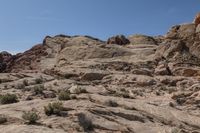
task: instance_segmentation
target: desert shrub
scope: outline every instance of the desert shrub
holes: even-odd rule
[[[17,89],[21,90],[25,89],[25,87],[24,83],[22,84],[23,83],[19,83],[14,87]]]
[[[84,132],[92,131],[93,129],[93,125],[92,120],[85,115],[86,114],[81,113],[79,114],[78,115],[78,121],[80,126],[83,127]]]
[[[41,77],[37,78],[36,77],[35,82],[36,84],[40,84],[43,83],[43,78]]]
[[[26,80],[23,80],[23,82],[24,86],[28,86],[29,85],[28,80],[24,79]]]
[[[0,103],[3,104],[9,104],[18,102],[18,99],[16,95],[14,94],[4,94],[6,95],[1,95],[0,98]]]
[[[61,102],[56,102],[52,103],[49,103],[48,106],[45,106],[44,109],[45,114],[48,116],[54,115],[61,116],[62,112],[63,111],[64,111],[63,103]]]
[[[107,100],[105,103],[105,105],[112,107],[117,107],[118,105],[118,103],[112,100]]]
[[[7,118],[5,116],[1,115],[0,116],[0,124],[3,124],[7,122]]]
[[[70,100],[71,98],[70,97],[70,93],[65,91],[63,91],[59,93],[58,98],[60,100],[67,101],[65,100]]]
[[[125,92],[121,93],[122,97],[125,98],[130,98],[129,92]]]
[[[22,118],[26,121],[27,121],[28,124],[33,124],[37,123],[37,122],[40,118],[40,116],[34,111],[27,111],[29,112],[24,112],[22,116]]]
[[[34,85],[33,91],[35,95],[37,95],[41,94],[42,96],[44,89],[44,85],[36,85],[35,87]]]
[[[175,129],[172,129],[171,133],[181,133],[181,130],[177,128],[173,128]]]

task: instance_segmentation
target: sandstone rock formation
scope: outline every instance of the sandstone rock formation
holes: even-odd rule
[[[6,69],[7,65],[7,64],[12,57],[13,56],[9,53],[5,51],[4,51],[0,53],[0,72],[2,72]]]
[[[200,23],[200,13],[198,13],[195,18],[194,21],[194,22],[197,27]]]
[[[165,36],[152,37],[143,35],[132,35],[128,37],[128,41],[124,36],[118,36],[108,39],[107,43],[98,39],[88,36],[76,36],[58,35],[53,37],[47,36],[42,43],[37,45],[23,53],[14,55],[4,52],[0,53],[0,132],[7,133],[24,133],[22,132],[43,133],[85,132],[98,133],[110,133],[114,132],[131,133],[200,133],[200,34],[197,27],[193,23],[173,26]],[[36,111],[40,118],[34,125],[27,125],[27,122],[21,117],[24,112]],[[7,101],[10,97],[5,97],[7,93],[16,95],[18,99],[13,103],[7,104],[3,104],[2,99]],[[46,107],[58,101],[62,104],[57,103],[54,107]],[[50,112],[45,112],[44,107]],[[49,113],[54,113],[49,116]]]
[[[130,40],[131,44],[135,45],[139,44],[143,44],[156,45],[157,44],[154,38],[149,36],[136,34],[137,35],[132,35],[127,38]]]
[[[130,43],[130,41],[123,35],[116,35],[118,36],[114,36],[110,38],[107,40],[107,44],[112,44],[125,45]]]

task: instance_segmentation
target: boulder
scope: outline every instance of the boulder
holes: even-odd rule
[[[112,44],[125,45],[130,43],[130,41],[123,35],[116,35],[118,36],[114,36],[110,38],[107,40],[107,44]]]
[[[99,72],[101,73],[93,72],[87,72],[89,73],[85,73],[81,78],[81,80],[91,81],[96,80],[102,80],[104,76],[108,75],[104,73]]]
[[[44,95],[43,93],[45,99],[46,98],[55,98],[56,96],[56,94],[54,92],[50,91],[43,91]]]

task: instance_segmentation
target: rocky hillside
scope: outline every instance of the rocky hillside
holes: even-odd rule
[[[74,36],[58,35],[54,37],[47,36],[42,43],[37,45],[25,52],[14,55],[4,52],[0,52],[0,131],[3,133],[56,133],[73,132],[110,133],[114,132],[131,133],[200,133],[200,29],[200,15],[197,15],[193,23],[177,25],[172,27],[165,36],[152,37],[143,35],[133,35],[126,37],[122,35],[118,35],[110,38],[105,42],[89,36]]]

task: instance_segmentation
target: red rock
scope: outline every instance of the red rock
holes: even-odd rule
[[[114,36],[110,38],[107,40],[107,44],[112,44],[125,45],[130,43],[130,41],[123,35],[116,35],[118,36]]]
[[[200,13],[198,13],[195,18],[194,21],[194,22],[197,27],[200,23]]]

